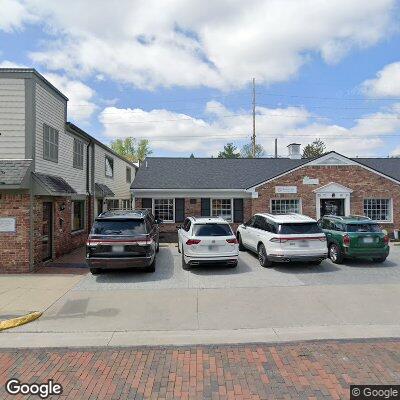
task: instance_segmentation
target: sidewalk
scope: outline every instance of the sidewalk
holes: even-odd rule
[[[213,399],[217,400],[236,399],[296,399],[349,399],[349,384],[398,384],[400,367],[400,340],[379,340],[359,341],[334,341],[306,342],[270,345],[262,344],[211,346],[172,347],[86,348],[74,349],[0,350],[0,398],[13,400],[4,390],[4,384],[8,379],[17,377],[22,382],[33,382],[42,383],[52,379],[63,386],[63,400],[95,400],[150,399]]]

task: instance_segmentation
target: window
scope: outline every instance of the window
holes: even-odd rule
[[[193,235],[196,236],[233,236],[233,233],[229,225],[230,224],[219,224],[210,223],[206,224],[194,224],[193,231]]]
[[[105,156],[105,176],[107,177],[111,177],[111,179],[114,175],[114,162],[113,158],[109,157],[110,156]]]
[[[279,214],[296,213],[300,213],[300,200],[298,199],[272,199],[271,202],[271,210],[272,214]]]
[[[84,224],[85,206],[85,202],[83,201],[73,201],[72,208],[72,231],[76,231],[84,229]]]
[[[320,227],[319,227],[317,223],[288,223],[286,224],[280,224],[279,226],[278,233],[281,234],[313,234],[322,233],[322,231]]]
[[[127,183],[131,183],[131,169],[130,167],[126,167],[126,181]]]
[[[255,216],[255,221],[254,219],[253,227],[257,229],[264,230],[265,232],[266,228],[266,222],[264,218],[260,216]]]
[[[188,232],[190,229],[191,225],[191,221],[188,219],[187,218],[184,222],[183,227],[182,225],[182,229]]]
[[[58,162],[58,154],[59,138],[59,134],[57,130],[45,124],[43,126],[43,158],[50,161]]]
[[[108,200],[107,201],[107,210],[112,210],[119,209],[119,200],[117,199],[110,199]]]
[[[158,218],[165,222],[174,222],[174,199],[154,199],[154,212],[155,218]]]
[[[375,221],[380,221],[382,222],[391,221],[392,216],[391,213],[391,199],[364,199],[364,214],[368,217]]]
[[[84,159],[84,144],[81,140],[74,138],[73,151],[73,166],[74,168],[83,169]]]
[[[132,208],[132,204],[130,199],[123,199],[122,202],[122,209],[127,210],[133,209]]]
[[[135,220],[131,219],[129,220],[123,219],[113,220],[101,219],[97,219],[93,226],[92,230],[92,234],[105,235],[137,235],[146,233],[144,219]]]
[[[228,221],[232,221],[232,200],[230,199],[212,199],[211,202],[211,216],[218,217],[216,216],[221,217]]]
[[[348,224],[347,227],[347,232],[382,232],[381,227],[380,229],[379,225],[370,223],[365,223],[367,224]]]

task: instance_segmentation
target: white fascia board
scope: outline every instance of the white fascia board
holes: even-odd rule
[[[183,198],[198,197],[214,197],[226,198],[230,197],[239,198],[251,198],[252,194],[244,189],[130,189],[131,193],[135,196],[146,197],[161,197],[168,198],[179,197]]]

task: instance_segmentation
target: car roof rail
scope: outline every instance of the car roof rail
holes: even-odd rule
[[[332,218],[337,219],[343,220],[344,218],[343,216],[331,215],[324,215],[324,217]]]
[[[360,215],[354,214],[349,215],[348,217],[356,219],[367,220],[371,220],[371,218],[367,216]]]

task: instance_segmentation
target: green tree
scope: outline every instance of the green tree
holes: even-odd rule
[[[195,158],[194,154],[192,152],[189,158]]]
[[[324,142],[320,139],[316,138],[312,143],[307,145],[305,147],[303,151],[302,158],[313,158],[321,156],[325,153],[326,146]]]
[[[240,158],[240,154],[241,153],[237,152],[237,147],[232,144],[234,143],[226,143],[228,144],[224,145],[224,150],[219,152],[217,157],[220,158],[230,158],[228,159],[236,158]]]
[[[138,141],[134,138],[130,137],[124,139],[118,138],[111,142],[111,148],[118,154],[130,161],[133,162],[143,161],[148,155],[152,154],[152,150],[150,148],[149,141],[146,139],[142,139]]]
[[[256,144],[255,149],[255,157],[253,157],[253,153],[252,148],[253,150],[252,143],[248,143],[243,146],[240,153],[242,158],[260,158],[264,156],[265,156],[265,150],[262,145]]]

